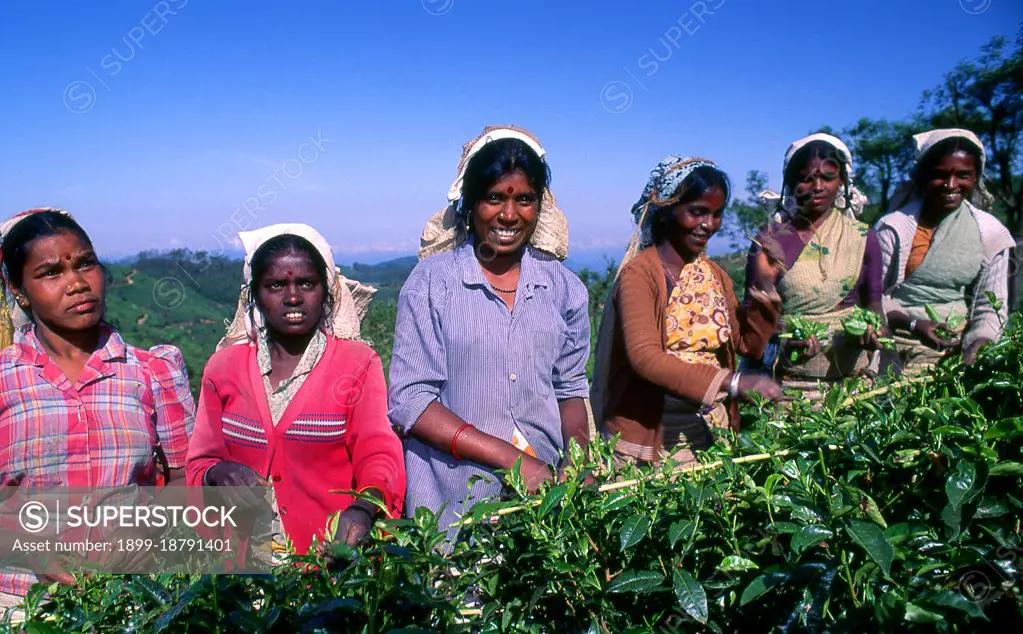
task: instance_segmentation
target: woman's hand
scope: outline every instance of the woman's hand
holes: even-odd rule
[[[755,393],[767,401],[777,401],[782,399],[783,395],[782,389],[780,385],[769,377],[761,374],[743,372],[740,377],[738,383],[738,391],[742,399],[748,401],[752,401],[751,394]]]
[[[340,516],[335,536],[335,540],[342,541],[349,546],[354,547],[363,542],[371,530],[376,518],[377,511],[376,507],[370,508],[370,503],[358,500],[350,505]]]
[[[241,508],[252,509],[266,503],[261,487],[271,486],[269,482],[262,478],[252,469],[242,464],[231,461],[221,461],[209,469],[205,476],[205,481],[212,486],[231,487],[224,495],[226,501]]]
[[[784,270],[783,260],[779,256],[775,249],[765,248],[755,256],[750,289],[772,294],[776,292],[776,281]]]
[[[823,347],[816,336],[812,336],[808,339],[804,340],[786,340],[782,347],[782,351],[786,359],[790,359],[790,355],[793,350],[798,351],[798,357],[796,357],[796,363],[805,361],[816,356],[821,352]]]
[[[924,344],[929,346],[938,350],[945,350],[956,347],[959,343],[959,335],[948,330],[944,325],[937,321],[919,319],[916,323],[913,332]],[[940,333],[946,333],[948,339],[942,337]]]
[[[983,339],[983,338],[976,341],[963,351],[963,360],[966,365],[973,365],[975,362],[980,349],[983,345],[990,342],[988,339]]]
[[[885,348],[880,340],[884,338],[890,338],[890,334],[886,327],[876,331],[872,326],[868,326],[866,332],[858,338],[858,345],[865,350],[879,350]]]
[[[555,476],[553,471],[549,465],[542,461],[526,454],[522,454],[522,459],[520,467],[520,474],[524,481],[528,493],[535,493],[540,487],[544,483],[553,481]]]
[[[65,585],[75,585],[75,577],[66,570],[70,559],[65,555],[57,553],[48,553],[45,563],[44,571],[36,574],[38,582],[46,584],[59,583]]]

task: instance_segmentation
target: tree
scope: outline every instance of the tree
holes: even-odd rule
[[[1011,52],[1005,37],[996,37],[983,47],[979,58],[974,61],[962,62],[946,75],[942,85],[924,93],[920,108],[927,123],[933,127],[957,127],[969,129],[978,135],[985,144],[987,152],[986,182],[996,201],[994,212],[1003,219],[1018,243],[1023,235],[1023,147],[1020,142],[1023,129],[1023,24]],[[1010,305],[1015,309],[1019,307],[1020,293],[1020,251],[1017,247],[1010,286]]]
[[[880,119],[862,118],[855,124],[843,130],[841,137],[849,145],[854,157],[857,185],[867,194],[870,201],[860,219],[871,224],[888,210],[892,196],[900,183],[908,177],[913,161],[913,154],[909,139],[915,131],[913,123]]]
[[[767,174],[759,170],[752,170],[747,172],[744,190],[747,198],[740,198],[734,197],[726,212],[727,226],[724,233],[730,240],[733,250],[739,250],[744,254],[751,238],[762,228],[767,225],[771,211],[768,206],[759,201],[759,195],[767,189]]]

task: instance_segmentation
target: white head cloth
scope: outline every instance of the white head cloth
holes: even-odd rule
[[[917,134],[912,137],[915,147],[914,174],[921,161],[938,143],[950,139],[960,139],[972,145],[979,151],[980,161],[977,186],[970,202],[980,209],[991,209],[993,202],[993,198],[984,185],[984,174],[986,163],[986,150],[984,145],[977,135],[967,129],[953,128],[936,129]],[[889,210],[898,210],[907,204],[911,198],[919,195],[914,190],[912,180],[901,183],[893,195]]]
[[[329,321],[322,324],[327,332],[339,338],[359,340],[361,321],[365,316],[376,289],[344,277],[335,263],[330,245],[320,233],[308,225],[299,223],[277,224],[246,232],[239,232],[239,237],[246,251],[243,269],[244,279],[235,316],[228,328],[226,335],[217,346],[218,350],[228,345],[254,341],[265,325],[263,315],[249,295],[248,288],[252,280],[252,259],[259,248],[271,239],[283,235],[294,235],[305,239],[316,249],[326,264],[329,290],[334,300],[334,309]]]
[[[0,329],[0,346],[5,347],[13,342],[15,332],[23,329],[31,323],[31,317],[16,303],[9,281],[9,274],[6,268],[6,263],[3,263],[0,273],[0,282],[2,282],[3,294],[2,301],[6,304],[6,315],[0,317]],[[20,212],[9,218],[0,225],[0,240],[8,235],[15,225],[30,216],[43,212],[56,212],[72,218],[68,212],[57,208],[36,208]]]
[[[783,179],[792,159],[799,150],[814,141],[821,141],[834,148],[845,166],[847,172],[850,201],[846,201],[844,188],[840,189],[834,205],[853,218],[858,217],[869,200],[855,185],[855,174],[852,153],[846,144],[838,138],[832,135],[824,133],[816,133],[795,141],[791,144],[785,154],[782,173]],[[759,198],[762,203],[777,207],[780,198],[782,211],[774,217],[775,221],[780,221],[798,211],[798,204],[790,191],[783,198],[778,194],[769,190],[759,193]]]
[[[437,253],[454,249],[468,239],[464,216],[459,213],[458,204],[462,197],[462,190],[465,173],[470,159],[488,143],[502,139],[512,138],[523,142],[546,161],[546,153],[536,138],[525,130],[509,126],[487,127],[481,135],[464,145],[462,156],[459,162],[457,176],[447,194],[448,205],[430,218],[421,235],[421,246],[418,253],[419,261]],[[568,224],[564,214],[558,209],[554,195],[548,186],[543,198],[537,220],[537,224],[530,242],[534,247],[562,260],[568,256]]]

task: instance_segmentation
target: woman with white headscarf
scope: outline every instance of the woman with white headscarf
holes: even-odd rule
[[[405,480],[400,441],[390,427],[386,414],[386,388],[380,359],[370,347],[358,340],[358,321],[350,295],[335,266],[329,243],[315,230],[304,224],[281,224],[238,234],[246,249],[242,308],[245,337],[232,337],[210,358],[204,373],[197,417],[188,455],[187,476],[190,485],[227,486],[239,505],[257,507],[263,498],[257,487],[270,487],[274,512],[274,553],[283,553],[289,540],[298,554],[306,554],[314,537],[323,542],[329,517],[340,511],[335,538],[353,546],[368,533],[381,507],[391,516],[399,516],[404,496]],[[351,491],[368,496],[358,497],[337,491]]]
[[[876,226],[882,253],[885,309],[890,323],[897,329],[898,359],[890,359],[900,371],[916,374],[936,364],[946,353],[961,349],[966,363],[972,363],[981,345],[998,338],[1009,315],[1007,306],[1009,261],[1015,243],[1010,233],[994,216],[983,210],[992,202],[983,185],[986,149],[976,135],[965,129],[939,129],[915,135],[916,158],[911,181],[903,186],[893,201],[893,212],[881,218]],[[931,306],[941,321],[933,321],[926,307]],[[953,328],[956,318],[963,318],[963,328]],[[999,306],[992,305],[987,293],[991,293]]]
[[[790,342],[788,351],[779,356],[774,372],[786,389],[800,390],[810,400],[820,399],[819,384],[835,383],[849,376],[868,374],[872,360],[866,352],[880,349],[879,339],[887,334],[883,327],[879,333],[870,327],[861,337],[847,337],[842,330],[841,320],[851,315],[857,307],[869,309],[883,317],[881,298],[881,257],[877,237],[868,225],[855,219],[867,201],[855,186],[851,152],[841,140],[831,135],[818,133],[793,142],[786,153],[783,168],[783,187],[775,220],[755,237],[747,263],[747,285],[756,280],[767,280],[781,295],[784,316],[799,316],[823,325],[831,336]],[[798,351],[795,360],[791,356],[791,349]]]
[[[614,451],[622,462],[658,463],[669,457],[683,464],[697,460],[694,453],[713,443],[711,428],[739,428],[737,400],[753,392],[771,401],[781,396],[780,387],[768,377],[737,370],[737,354],[760,356],[775,326],[779,310],[777,294],[756,291],[750,308],[739,309],[729,276],[705,255],[707,242],[720,228],[730,192],[729,178],[710,160],[671,155],[654,169],[639,201],[631,209],[637,228],[605,307],[598,348],[592,402],[601,433],[607,438],[620,435]]]
[[[589,386],[585,372],[590,343],[587,289],[560,260],[567,254],[567,230],[548,187],[550,177],[544,149],[533,135],[515,127],[490,128],[465,146],[456,179],[448,194],[449,207],[431,220],[423,234],[422,258],[400,292],[390,374],[390,418],[407,436],[405,452],[409,483],[405,513],[424,506],[437,513],[441,527],[446,529],[475,501],[499,495],[503,487],[496,470],[510,470],[521,460],[520,473],[530,491],[554,477],[572,438],[585,447],[589,439],[586,399]]]

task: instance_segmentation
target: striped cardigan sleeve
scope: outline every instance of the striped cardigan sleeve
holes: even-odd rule
[[[193,434],[189,446],[186,467],[186,483],[190,486],[202,486],[205,474],[212,467],[225,459],[228,454],[222,431],[222,420],[223,408],[222,401],[215,384],[209,379],[209,365],[203,378]]]

